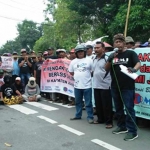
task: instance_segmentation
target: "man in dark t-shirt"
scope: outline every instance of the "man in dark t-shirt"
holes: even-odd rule
[[[31,75],[30,74],[30,69],[32,66],[31,60],[32,59],[28,58],[27,54],[26,49],[21,49],[21,52],[22,56],[18,61],[18,62],[20,69],[20,75],[23,86],[24,86],[24,88],[27,83]]]
[[[118,120],[117,124],[118,128],[113,131],[113,134],[117,134],[124,133],[128,132],[124,139],[124,140],[129,141],[136,139],[138,137],[137,133],[137,129],[135,117],[134,103],[135,91],[135,81],[131,78],[123,73],[121,71],[120,65],[126,66],[129,73],[134,73],[138,71],[140,67],[140,62],[137,55],[134,51],[125,49],[125,38],[122,34],[118,34],[114,36],[114,47],[118,49],[118,51],[111,54],[110,55],[106,64],[105,68],[108,72],[109,69],[111,74],[112,80],[111,86],[112,96],[114,101],[116,112],[117,118],[118,116]],[[124,105],[125,107],[126,112],[126,116],[125,118],[124,109]]]
[[[41,68],[44,61],[43,62],[42,55],[39,54],[38,57],[38,62],[35,64],[34,69],[34,76],[36,80],[36,82],[39,86],[40,89],[41,74]]]

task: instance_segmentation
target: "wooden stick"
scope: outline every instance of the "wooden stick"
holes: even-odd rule
[[[130,11],[131,5],[131,0],[129,0],[127,13],[126,20],[125,29],[124,34],[125,38],[127,35],[128,23]]]

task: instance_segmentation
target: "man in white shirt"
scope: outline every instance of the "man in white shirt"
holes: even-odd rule
[[[70,119],[71,120],[77,120],[81,119],[82,115],[83,95],[84,96],[86,108],[87,114],[87,119],[89,123],[93,123],[93,116],[92,99],[92,82],[91,78],[92,66],[93,62],[92,59],[88,58],[86,58],[86,47],[83,45],[78,45],[75,49],[75,51],[77,58],[71,61],[69,68],[69,70],[70,74],[74,76],[74,89],[75,97],[76,113],[75,117]]]
[[[93,59],[95,58],[95,55],[93,53],[93,47],[94,46],[88,45],[86,47],[86,57]]]

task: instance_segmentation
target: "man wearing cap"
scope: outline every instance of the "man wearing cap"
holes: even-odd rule
[[[16,77],[20,76],[20,68],[18,64],[18,57],[17,59],[18,53],[14,51],[13,53],[13,57],[14,61],[13,62],[13,66],[12,79],[12,83],[14,83],[16,78]]]
[[[76,58],[75,52],[75,49],[71,49],[69,53],[70,55],[69,59],[70,57],[70,60],[72,60]]]
[[[95,55],[93,53],[93,47],[94,46],[88,45],[86,47],[86,57],[93,59],[95,58]]]
[[[77,45],[75,49],[76,55],[77,58],[72,61],[71,62],[69,66],[69,71],[72,76],[73,74],[74,80],[74,88],[75,98],[76,112],[75,117],[70,119],[71,120],[77,120],[81,119],[82,115],[83,98],[84,96],[85,101],[85,105],[87,113],[87,119],[90,124],[93,123],[93,115],[92,98],[92,84],[91,75],[92,71],[93,63],[92,59],[86,57],[86,47],[83,45]]]
[[[133,50],[134,48],[135,43],[132,37],[131,36],[127,36],[125,39],[127,49],[129,50]]]
[[[125,37],[121,34],[116,34],[113,39],[114,43],[114,48],[116,48],[119,50],[109,55],[105,68],[107,72],[108,71],[110,70],[112,80],[111,85],[111,91],[115,106],[117,118],[118,118],[117,126],[119,126],[111,133],[116,134],[127,133],[124,139],[126,141],[130,141],[135,139],[138,137],[137,132],[136,120],[134,107],[135,89],[135,81],[131,78],[125,74],[121,72],[120,64],[121,65],[123,65],[127,67],[129,73],[133,73],[137,72],[140,68],[140,62],[137,55],[134,51],[126,49]],[[125,117],[124,110],[125,105],[126,115]]]
[[[24,85],[24,88],[27,83],[31,75],[30,74],[30,69],[32,66],[31,60],[32,59],[28,58],[27,54],[26,49],[21,49],[21,52],[22,56],[18,61],[18,62],[20,69],[20,76],[22,81],[23,87]]]
[[[21,82],[21,78],[20,77],[16,77],[15,80],[15,82],[13,84],[14,94],[19,96],[23,96],[21,95],[24,94],[25,90],[24,92],[24,88]],[[17,92],[16,93],[16,91],[17,91]]]

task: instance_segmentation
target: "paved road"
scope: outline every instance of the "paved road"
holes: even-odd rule
[[[74,116],[75,111],[75,107],[66,107],[45,101],[42,101],[38,103],[25,103],[21,105],[4,106],[0,106],[0,114],[1,118],[0,121],[0,150],[105,150],[109,149],[110,150],[150,150],[150,129],[140,129],[138,133],[140,137],[134,141],[130,142],[124,141],[123,139],[125,135],[124,134],[120,135],[115,135],[111,133],[113,129],[105,129],[105,125],[99,125],[89,124],[86,120],[86,114],[84,110],[82,120],[74,121],[70,121],[69,118]],[[11,144],[12,147],[8,147],[5,143]]]

